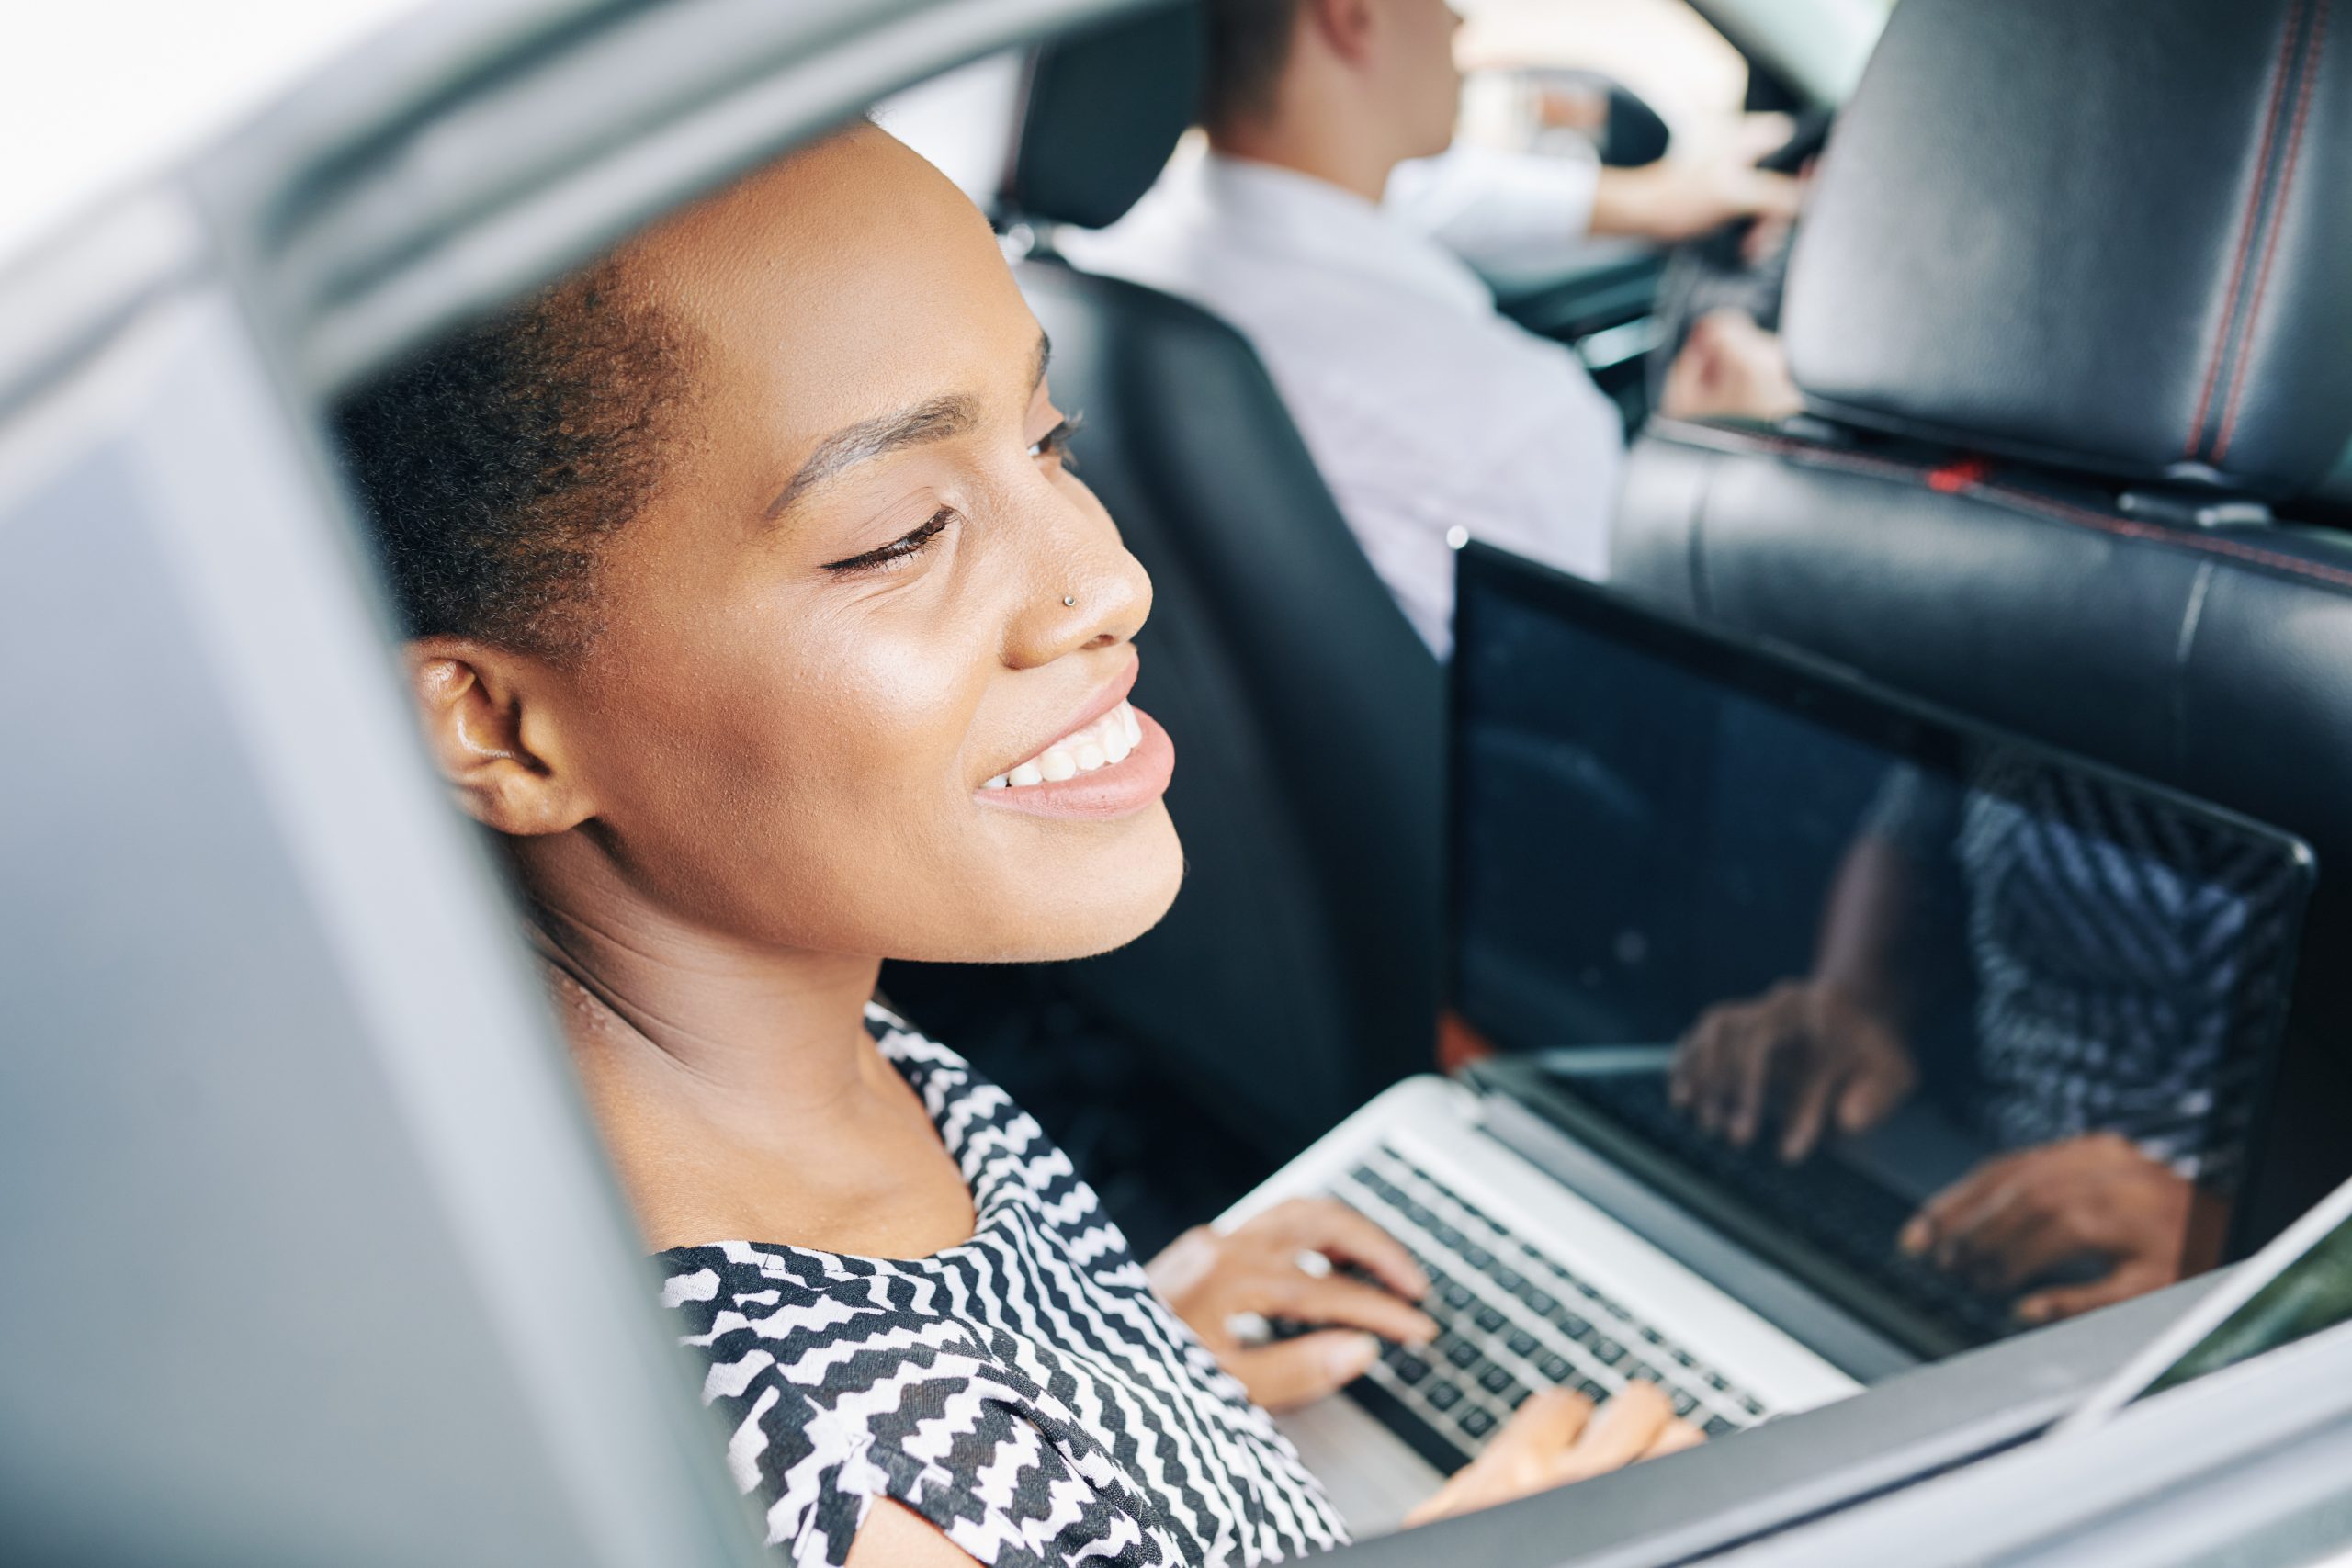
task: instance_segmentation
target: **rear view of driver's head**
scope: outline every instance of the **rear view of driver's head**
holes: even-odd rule
[[[1451,43],[1460,20],[1446,0],[1207,0],[1207,68],[1201,117],[1213,136],[1225,141],[1282,123],[1295,134],[1317,132],[1379,150],[1396,161],[1439,153],[1452,141],[1461,85]]]

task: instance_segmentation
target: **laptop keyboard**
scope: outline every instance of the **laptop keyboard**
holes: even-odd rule
[[[1972,1341],[1984,1342],[2017,1329],[2008,1301],[1978,1292],[1955,1276],[1899,1250],[1894,1240],[1916,1206],[1857,1171],[1824,1157],[1791,1167],[1767,1153],[1736,1148],[1699,1128],[1669,1101],[1664,1077],[1651,1073],[1581,1077],[1573,1081],[1573,1092],[1600,1107],[1687,1167],[1740,1194],[1776,1221]]]
[[[1763,1402],[1642,1321],[1630,1310],[1519,1238],[1416,1163],[1384,1143],[1335,1186],[1334,1195],[1367,1214],[1411,1249],[1432,1281],[1421,1306],[1442,1330],[1429,1346],[1411,1349],[1393,1345],[1351,1392],[1433,1464],[1450,1472],[1472,1460],[1516,1407],[1538,1389],[1566,1386],[1601,1402],[1634,1380],[1657,1383],[1679,1413],[1713,1437],[1742,1429],[1770,1414]]]

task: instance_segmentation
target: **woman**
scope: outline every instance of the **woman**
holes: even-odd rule
[[[1160,1260],[1160,1294],[1040,1129],[954,1056],[868,1007],[881,959],[1027,962],[1099,953],[1147,931],[1175,897],[1182,863],[1161,796],[1173,763],[1170,739],[1127,702],[1150,585],[1064,457],[1070,427],[1046,389],[1046,347],[978,212],[923,162],[871,127],[833,137],[658,226],[598,265],[363,390],[341,426],[414,637],[406,652],[430,742],[461,805],[508,847],[592,1108],[729,1425],[737,1482],[761,1497],[771,1539],[799,1563],[1263,1562],[1335,1544],[1342,1531],[1314,1481],[1252,1398],[1303,1403],[1351,1379],[1386,1337],[1425,1339],[1419,1272],[1399,1246],[1337,1204],[1293,1205],[1227,1237],[1194,1232]],[[1427,1511],[1475,1506],[1692,1440],[1641,1392],[1590,1422],[1581,1399],[1543,1397]],[[1244,1310],[1340,1325],[1282,1346],[1243,1348],[1224,1328]],[[1299,1268],[1307,1250],[1363,1264],[1390,1290]]]

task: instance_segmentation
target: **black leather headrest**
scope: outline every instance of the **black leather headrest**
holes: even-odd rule
[[[2352,18],[2334,16],[2331,0],[1904,0],[1833,135],[1792,261],[1783,321],[1794,377],[1816,410],[1831,417],[2124,477],[2222,475],[2226,482],[2269,493],[2296,493],[2315,482],[2352,435]]]
[[[1102,228],[1124,215],[1155,181],[1196,111],[1204,54],[1204,15],[1195,0],[1182,0],[1042,46],[1031,64],[1012,156],[999,205],[1004,216]]]

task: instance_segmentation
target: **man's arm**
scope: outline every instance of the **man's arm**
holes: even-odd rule
[[[1689,240],[1739,220],[1793,221],[1799,213],[1804,187],[1798,177],[1757,167],[1757,161],[1785,142],[1793,128],[1783,116],[1755,116],[1720,148],[1704,155],[1666,158],[1639,167],[1601,169],[1594,191],[1589,224],[1591,234],[1641,237],[1668,244]]]

